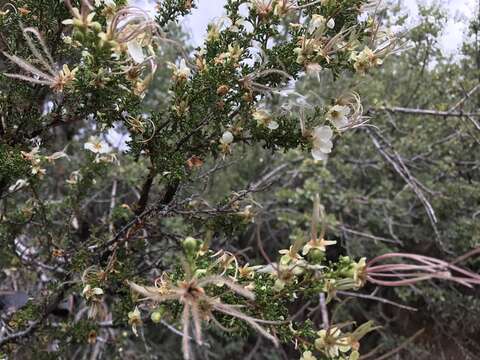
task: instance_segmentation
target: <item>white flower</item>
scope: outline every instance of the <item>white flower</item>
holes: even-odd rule
[[[227,145],[231,144],[233,142],[234,138],[233,134],[229,131],[225,131],[222,136],[220,140],[221,143]]]
[[[56,160],[61,158],[65,158],[69,159],[68,155],[66,154],[65,149],[64,150],[56,152],[46,157],[49,162],[52,162]]]
[[[307,244],[305,244],[302,250],[302,255],[306,255],[310,252],[309,251],[313,249],[317,249],[323,252],[327,251],[326,250],[326,246],[332,245],[336,244],[336,241],[334,241],[326,240],[322,238],[320,239],[314,239],[310,240]]]
[[[279,125],[275,120],[273,120],[271,116],[267,111],[263,110],[258,110],[253,113],[253,119],[257,121],[257,125],[260,126],[264,126],[271,130],[273,130],[278,129]]]
[[[312,33],[318,29],[322,28],[325,24],[326,23],[326,19],[321,15],[317,14],[313,14],[310,23],[309,22],[308,32]]]
[[[180,75],[182,75],[186,77],[190,76],[191,70],[187,67],[185,59],[182,59],[180,63],[180,66],[178,70]]]
[[[92,288],[88,283],[84,288],[82,292],[82,294],[86,300],[95,299],[104,294],[103,290],[100,288],[98,287]]]
[[[342,335],[341,331],[337,327],[333,327],[328,330],[323,329],[316,333],[319,337],[315,340],[315,348],[320,351],[321,351],[329,357],[334,358],[338,357],[340,352],[344,353],[350,351],[351,347],[348,343],[348,339]]]
[[[311,351],[306,351],[301,355],[303,356],[299,359],[302,360],[317,360],[317,358],[313,355]]]
[[[335,20],[332,18],[330,18],[327,23],[328,24],[326,24],[329,29],[333,29],[335,26]]]
[[[382,65],[383,61],[375,53],[375,52],[368,47],[365,47],[360,53],[356,54],[357,53],[352,53],[351,60],[354,61],[354,67],[356,71],[364,75],[370,68]]]
[[[16,183],[10,186],[9,189],[10,192],[14,192],[21,189],[22,188],[27,185],[28,185],[28,181],[25,179],[20,179],[16,181]]]
[[[245,21],[243,18],[239,18],[235,21],[231,21],[233,20],[229,19],[232,23],[232,24],[229,28],[230,31],[235,33],[240,31],[240,27],[242,27],[245,25]]]
[[[347,106],[338,105],[334,105],[334,106],[330,108],[326,115],[327,120],[331,121],[335,126],[338,129],[342,128],[348,125],[349,121],[348,116],[350,113],[350,108]]]
[[[142,323],[141,314],[137,306],[133,311],[132,311],[128,313],[128,319],[129,317],[128,323],[132,326],[132,330],[135,335],[138,336],[137,326],[141,325]]]
[[[100,139],[95,137],[91,137],[88,143],[87,141],[84,145],[84,149],[88,150],[96,154],[101,154],[108,153],[110,149],[109,148],[109,147],[105,142]]]
[[[313,136],[313,147],[311,152],[314,159],[317,160],[326,160],[333,147],[333,144],[331,140],[333,135],[333,132],[330,127],[326,126],[319,126],[314,129]]]

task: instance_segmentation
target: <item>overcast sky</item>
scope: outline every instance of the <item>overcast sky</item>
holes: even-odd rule
[[[449,20],[444,32],[442,39],[442,48],[447,54],[455,53],[464,38],[467,24],[470,19],[478,14],[475,10],[479,0],[436,0],[441,3],[449,10]],[[191,34],[194,45],[200,45],[206,31],[207,24],[213,20],[224,15],[223,8],[224,0],[197,0],[198,8],[193,10],[191,15],[187,16],[182,22],[186,30]],[[403,0],[405,7],[405,12],[409,14],[409,20],[406,28],[415,26],[418,20],[418,3],[431,3],[435,0]],[[148,4],[151,0],[132,0],[144,4]]]

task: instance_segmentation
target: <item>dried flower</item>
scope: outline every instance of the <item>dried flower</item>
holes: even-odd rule
[[[277,0],[275,6],[274,11],[274,15],[279,16],[283,16],[288,15],[291,10],[294,9],[294,5],[291,0]]]
[[[76,170],[71,173],[69,177],[66,181],[68,184],[73,185],[77,184],[79,180],[81,180],[82,177],[79,170]]]
[[[273,0],[250,0],[250,5],[256,12],[261,19],[265,18],[266,17],[272,12],[273,8]]]
[[[364,265],[365,261],[360,260],[362,263],[357,270],[361,276],[360,281],[365,279],[371,283],[386,286],[403,286],[417,283],[423,281],[433,279],[438,279],[449,280],[460,284],[469,287],[480,284],[480,275],[468,270],[442,260],[417,254],[399,253],[389,253],[379,256],[369,261]],[[399,262],[381,265],[373,265],[380,261],[385,260],[399,260],[402,259],[407,259],[414,263]],[[462,257],[464,259],[479,252],[480,248],[476,248]]]
[[[228,85],[222,84],[224,85],[220,85],[217,89],[217,93],[219,96],[223,96],[227,94],[230,89]]]
[[[94,330],[92,330],[88,333],[87,342],[92,345],[96,343],[97,341],[97,332]]]
[[[249,263],[246,263],[245,265],[238,268],[238,273],[240,278],[249,279],[253,279],[254,275],[255,275],[255,271],[262,267],[263,266],[249,266]]]
[[[4,56],[24,70],[28,72],[29,76],[18,74],[6,73],[5,76],[25,81],[36,84],[49,85],[55,92],[62,92],[66,86],[70,85],[75,78],[77,67],[70,71],[69,66],[65,64],[60,71],[56,71],[54,62],[44,41],[40,34],[36,29],[30,28],[24,28],[23,33],[28,46],[37,61],[43,66],[44,70],[37,68],[22,58],[2,52]],[[41,45],[41,51],[37,48],[29,34],[32,33]],[[45,55],[41,55],[43,51]]]
[[[74,68],[73,70],[70,70],[67,64],[64,64],[62,68],[58,73],[53,84],[51,86],[52,89],[57,92],[62,92],[66,86],[67,87],[70,84],[75,80],[75,76],[78,70],[78,68]]]
[[[364,257],[359,260],[359,261],[352,264],[352,267],[353,279],[356,287],[359,288],[363,287],[366,282],[367,278],[367,273],[366,258]]]
[[[185,58],[184,60],[183,58],[180,62],[179,66],[176,65],[172,63],[169,63],[169,67],[173,70],[173,79],[177,82],[182,82],[187,80],[191,73],[190,69],[186,64]]]
[[[195,155],[192,155],[187,161],[187,166],[191,169],[197,168],[201,168],[203,166],[204,162],[201,158]]]
[[[125,50],[133,61],[138,64],[144,63],[147,59],[145,51],[151,56],[155,55],[152,46],[153,36],[157,31],[157,25],[147,12],[137,7],[132,6],[128,6],[117,10],[109,23],[106,32],[102,32],[98,34],[101,41],[101,45],[106,45],[110,46],[117,52],[121,52]]]
[[[207,37],[206,38],[207,42],[211,42],[216,40],[219,38],[220,34],[220,30],[221,24],[213,23],[212,23],[208,25]]]

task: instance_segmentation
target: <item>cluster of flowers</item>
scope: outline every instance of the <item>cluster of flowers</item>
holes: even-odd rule
[[[154,286],[143,286],[131,281],[127,282],[135,295],[140,296],[140,302],[150,304],[136,308],[127,315],[133,331],[136,335],[142,322],[141,308],[147,309],[151,312],[150,317],[154,323],[162,322],[169,304],[177,302],[183,306],[182,311],[178,316],[183,332],[183,351],[186,359],[192,358],[192,350],[190,346],[190,333],[199,345],[203,345],[202,324],[214,325],[225,331],[225,326],[216,317],[216,312],[247,323],[254,330],[277,345],[279,341],[276,335],[275,325],[288,324],[288,332],[292,339],[304,336],[296,327],[294,320],[268,319],[261,319],[262,309],[257,309],[263,305],[255,301],[258,293],[265,291],[280,295],[285,299],[291,300],[296,298],[297,286],[301,281],[303,287],[324,285],[323,290],[333,298],[337,280],[342,289],[363,287],[366,264],[364,259],[357,263],[346,257],[338,268],[330,269],[322,264],[326,248],[336,242],[324,239],[325,227],[318,235],[317,230],[321,214],[321,207],[317,196],[315,203],[309,242],[297,241],[290,249],[280,250],[280,262],[267,265],[251,266],[247,263],[242,266],[235,255],[227,251],[221,250],[215,253],[207,248],[205,244],[191,237],[187,237],[183,243],[186,259],[184,263],[184,270],[180,272],[165,272],[154,282]],[[331,359],[359,359],[359,339],[376,328],[369,321],[350,333],[341,330],[353,323],[332,325],[315,333],[317,337],[304,342],[312,346],[303,346],[301,359],[316,359],[314,353],[318,352]],[[225,303],[223,298],[232,299],[231,295],[235,295],[237,303]],[[258,318],[250,313],[253,302],[257,310]],[[286,313],[279,317],[285,319],[290,316]]]
[[[66,154],[65,149],[61,151],[56,152],[48,156],[40,154],[40,147],[36,146],[29,152],[21,151],[22,157],[30,163],[31,170],[31,174],[40,178],[43,178],[46,173],[46,169],[42,166],[47,163],[52,163],[57,160],[61,158],[67,158],[68,160],[68,155]]]
[[[200,48],[195,55],[195,69],[187,65],[185,59],[181,60],[179,65],[171,64],[173,82],[184,86],[198,74],[204,74],[217,65],[236,67],[240,86],[235,89],[225,84],[218,85],[217,93],[222,99],[229,95],[243,93],[243,100],[252,101],[255,97],[255,93],[268,93],[271,89],[267,86],[261,84],[256,81],[264,76],[273,74],[280,75],[288,79],[291,75],[274,68],[255,70],[249,74],[245,75],[246,64],[255,63],[258,59],[257,53],[263,53],[264,49],[258,47],[250,34],[254,25],[251,19],[259,19],[264,22],[270,21],[272,17],[284,16],[299,13],[313,4],[300,5],[288,0],[276,1],[253,0],[248,2],[237,1],[249,10],[246,17],[237,12],[230,18],[224,18],[209,25],[205,47]],[[371,68],[381,65],[384,58],[395,49],[396,39],[386,31],[381,30],[376,22],[370,18],[364,27],[338,28],[334,17],[327,17],[314,13],[309,15],[304,24],[288,24],[291,34],[297,39],[298,47],[294,49],[298,64],[302,65],[307,73],[321,71],[324,64],[333,64],[342,52],[351,63],[351,67],[363,75]],[[326,160],[333,147],[332,141],[335,134],[363,124],[362,109],[359,95],[351,91],[335,100],[333,105],[324,109],[323,125],[317,126],[312,129],[305,129],[302,123],[302,135],[311,146],[314,160]],[[229,43],[227,51],[217,53],[215,57],[207,60],[206,56],[210,44],[220,41],[224,32],[229,33],[241,33],[245,39],[250,39],[250,48],[244,48],[236,42]],[[219,143],[220,151],[225,155],[232,153],[232,144],[250,136],[241,125],[231,125],[220,134]],[[252,106],[250,113],[251,120],[260,128],[264,128],[270,131],[282,130],[275,114],[263,107]],[[190,105],[185,97],[179,96],[179,100],[174,102],[173,109],[178,116],[189,114]],[[367,46],[363,47],[360,38],[365,38],[361,31],[371,34],[370,43],[374,50]],[[216,104],[223,109],[223,99]],[[331,5],[331,1],[322,1],[321,4]],[[231,123],[242,123],[234,117]]]
[[[82,0],[79,8],[72,6],[70,0],[64,0],[73,17],[62,22],[71,28],[70,35],[63,34],[64,42],[76,48],[81,48],[83,59],[90,57],[88,46],[110,49],[113,57],[126,64],[115,70],[115,75],[122,74],[132,83],[131,92],[142,97],[158,68],[154,60],[158,40],[162,40],[158,26],[149,14],[139,8],[131,6],[121,7],[111,0],[96,0],[93,5],[87,0]],[[339,29],[334,17],[311,12],[303,24],[288,24],[291,34],[297,39],[298,47],[294,49],[298,64],[304,66],[306,72],[320,71],[322,66],[334,62],[341,52],[348,53],[354,69],[360,73],[364,73],[371,68],[381,65],[382,59],[395,49],[395,38],[381,28],[372,18],[363,31],[371,33],[370,43],[374,50],[367,46],[360,50],[360,28],[355,27]],[[255,47],[253,36],[247,36],[249,23],[253,26],[251,19],[259,19],[266,22],[275,17],[297,14],[317,3],[300,5],[288,0],[253,0],[248,2],[238,1],[238,5],[245,4],[249,10],[247,18],[237,12],[233,17],[210,25],[207,35],[206,47],[200,48],[195,55],[195,73],[184,58],[179,64],[168,64],[172,71],[172,79],[175,84],[186,84],[197,72],[201,74],[209,71],[209,66],[228,65],[237,69],[244,100],[253,100],[256,92],[269,92],[269,87],[256,82],[261,77],[274,74],[290,78],[290,74],[272,68],[256,70],[245,76],[243,64],[250,58],[245,54],[252,53],[235,42],[229,44],[226,51],[217,53],[213,60],[206,61],[207,47],[218,40],[224,31],[242,34]],[[362,124],[362,110],[359,96],[353,93],[337,98],[333,106],[325,109],[323,124],[307,130],[302,123],[302,136],[310,143],[314,160],[326,160],[332,151],[334,134]],[[13,55],[4,54],[13,62],[31,75],[5,74],[11,77],[34,83],[50,86],[55,92],[62,92],[74,85],[80,65],[71,70],[68,64],[62,65],[59,70],[41,36],[35,29],[25,28],[24,35],[36,61],[42,67],[35,67],[32,63]],[[224,155],[230,154],[235,140],[248,137],[241,126],[231,126],[220,135],[219,148]],[[251,119],[260,127],[275,132],[281,125],[267,109],[252,106]],[[174,102],[173,109],[179,117],[187,114],[190,107],[187,100],[183,98]],[[94,81],[96,85],[104,83],[112,73],[113,69],[100,69]],[[223,98],[235,90],[225,84],[220,84],[216,93]],[[139,77],[147,67],[149,71],[144,78]],[[320,5],[331,5],[329,1],[321,1]],[[41,50],[34,43],[32,36],[38,41]],[[99,13],[103,21],[94,20]],[[217,105],[222,108],[222,100]]]
[[[285,307],[285,312],[277,314],[275,319],[264,319],[264,315],[272,305],[271,298],[288,302],[298,300],[300,293],[305,301],[311,288],[312,299],[318,299],[319,292],[324,294],[323,311],[328,311],[326,306],[335,298],[338,291],[359,290],[368,282],[385,286],[398,286],[407,285],[434,278],[450,280],[469,287],[480,283],[480,275],[441,260],[413,254],[384,254],[367,262],[365,257],[355,261],[347,256],[341,256],[337,263],[328,265],[325,256],[326,247],[334,245],[335,241],[325,239],[325,217],[317,195],[315,199],[309,239],[297,238],[289,249],[279,250],[280,256],[278,263],[252,266],[247,263],[241,266],[239,260],[233,253],[222,250],[215,252],[208,249],[208,244],[188,236],[183,243],[185,254],[182,271],[165,272],[155,280],[153,286],[144,286],[131,281],[127,281],[135,298],[142,304],[128,314],[129,322],[134,333],[138,334],[138,327],[142,325],[142,309],[149,312],[153,323],[163,322],[167,313],[169,321],[179,321],[183,332],[183,350],[185,359],[192,359],[191,334],[198,345],[204,344],[202,326],[213,325],[225,331],[230,331],[214,314],[219,313],[235,321],[244,322],[275,345],[279,344],[278,335],[300,345],[296,348],[301,352],[300,360],[330,359],[335,360],[357,360],[360,356],[360,341],[364,336],[378,328],[370,321],[355,328],[354,322],[325,324],[323,329],[310,328],[308,332],[302,332]],[[381,260],[410,259],[413,263],[406,262],[377,265]],[[261,294],[269,293],[267,302],[261,302]],[[183,306],[180,315],[177,311],[176,302]],[[480,251],[476,248],[466,256],[472,256]],[[244,217],[244,210],[238,213]]]
[[[156,70],[156,65],[152,58],[155,54],[153,39],[158,27],[151,17],[142,9],[130,6],[124,7],[118,7],[113,0],[95,1],[95,7],[87,0],[81,0],[81,8],[73,7],[70,0],[64,0],[73,18],[64,20],[63,24],[72,27],[71,35],[61,34],[65,43],[75,48],[83,49],[82,53],[83,59],[91,55],[86,48],[88,41],[97,49],[102,48],[108,48],[112,51],[112,55],[120,59],[126,54],[128,60],[121,73],[133,83],[133,92],[138,95],[143,95]],[[74,85],[79,67],[74,67],[72,71],[67,63],[59,67],[52,57],[41,35],[35,28],[24,28],[23,33],[35,61],[30,62],[17,56],[3,53],[6,57],[25,71],[29,75],[8,73],[5,76],[30,82],[35,84],[48,85],[54,91],[59,93]],[[107,22],[105,28],[95,19],[98,10]],[[145,78],[141,79],[140,75],[147,66],[151,69]],[[99,74],[105,76],[112,70],[106,69]],[[41,48],[35,45],[34,38],[40,44]],[[42,66],[33,66],[34,62]]]

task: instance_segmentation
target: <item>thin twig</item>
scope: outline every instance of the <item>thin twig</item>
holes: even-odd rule
[[[346,291],[337,291],[337,294],[348,296],[356,297],[366,299],[382,302],[381,303],[389,304],[406,310],[413,311],[419,311],[416,308],[401,304],[398,303],[387,299],[370,294],[366,294],[350,292]]]

